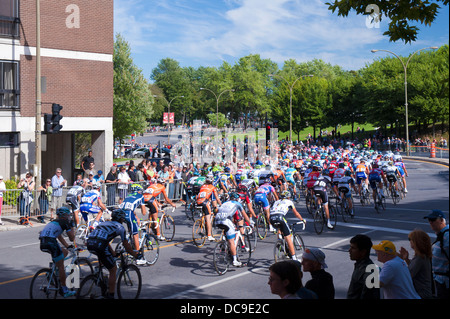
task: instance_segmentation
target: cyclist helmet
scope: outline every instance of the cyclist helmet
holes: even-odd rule
[[[350,170],[346,170],[345,172],[345,176],[351,176],[352,174]]]
[[[136,184],[132,184],[130,188],[132,193],[141,193],[142,195],[143,191],[143,187],[140,184],[134,183]]]
[[[166,182],[164,178],[162,177],[158,177],[156,181],[157,183],[164,184]]]
[[[239,199],[239,195],[235,192],[230,192],[229,195],[230,200],[237,200]]]
[[[125,210],[119,208],[119,209],[114,210],[111,214],[111,220],[116,221],[120,223],[122,223],[127,220],[126,219],[127,214]]]
[[[287,191],[283,191],[280,195],[280,198],[285,199],[289,199],[290,197],[290,192],[286,190]]]
[[[329,176],[330,172],[328,169],[324,169],[322,172],[322,175],[327,176]]]
[[[100,184],[97,182],[96,181],[92,182],[92,186],[91,184],[92,189],[100,189]]]
[[[270,184],[271,183],[271,179],[269,178],[265,178],[264,180],[264,184],[268,184],[266,183]]]
[[[372,167],[375,168],[379,168],[379,164],[378,163],[374,163]]]
[[[345,166],[346,165],[342,162],[340,163],[339,164],[339,168],[344,168]]]
[[[71,217],[71,213],[70,209],[64,206],[57,209],[56,214],[59,218],[66,219]]]

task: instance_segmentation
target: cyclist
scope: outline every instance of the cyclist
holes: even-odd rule
[[[332,187],[332,183],[331,178],[327,175],[329,175],[329,170],[325,169],[315,182],[312,188],[318,200],[322,202],[323,207],[325,211],[327,222],[327,226],[329,229],[333,229],[335,227],[331,224],[329,214],[328,200],[328,196],[327,191],[328,187]]]
[[[252,201],[252,197],[250,193],[252,190],[256,185],[253,179],[243,179],[239,184],[236,190],[238,194],[240,199],[246,204],[251,217],[257,218],[256,217],[256,215],[253,209]],[[250,221],[252,221],[251,218]]]
[[[159,225],[157,222],[158,220],[158,201],[156,197],[162,194],[165,201],[173,207],[177,207],[168,197],[165,186],[165,179],[161,177],[158,177],[155,183],[151,185],[143,192],[144,202],[147,207],[148,207],[149,211],[149,219],[157,223],[152,223],[155,230],[158,239],[165,240],[165,238],[161,235]]]
[[[59,207],[56,212],[57,218],[45,226],[45,228],[41,231],[39,236],[40,242],[40,250],[49,253],[59,272],[59,278],[61,285],[62,293],[65,298],[73,296],[77,292],[68,290],[66,283],[66,277],[64,265],[64,259],[68,253],[67,249],[73,248],[73,245],[69,245],[62,235],[65,230],[70,241],[74,242],[75,236],[74,225],[71,216],[72,214],[69,208],[65,207]],[[58,244],[58,240],[64,246],[63,248]]]
[[[397,166],[397,167],[399,171],[403,182],[404,188],[404,192],[406,193],[408,192],[406,186],[406,178],[408,175],[406,168],[401,155],[397,154],[398,155],[394,155],[394,165]]]
[[[108,293],[106,294],[106,298],[113,299],[115,290],[117,267],[115,259],[115,253],[110,243],[115,237],[119,236],[122,243],[126,251],[131,255],[137,259],[142,259],[141,254],[133,250],[126,238],[126,231],[122,223],[127,222],[128,228],[132,227],[127,219],[127,212],[122,209],[117,209],[112,212],[111,217],[111,221],[102,222],[89,236],[87,242],[87,247],[90,253],[97,255],[99,262],[107,268],[109,272],[108,287]]]
[[[251,223],[247,215],[243,206],[238,202],[239,198],[238,194],[234,192],[230,192],[229,196],[230,200],[222,204],[219,208],[218,212],[216,216],[216,223],[217,227],[225,231],[225,236],[229,245],[231,254],[233,258],[233,266],[238,267],[243,265],[237,258],[236,244],[234,239],[236,235],[236,225],[241,233],[244,234],[244,222]]]
[[[293,162],[292,162],[285,172],[286,181],[287,183],[292,185],[293,186],[294,200],[297,198],[296,179],[298,180],[302,180],[301,179],[300,173],[299,173],[296,168],[296,164]]]
[[[85,185],[84,181],[81,179],[76,181],[74,186],[71,187],[66,196],[66,204],[68,204],[72,209],[73,214],[75,221],[75,226],[79,226],[79,218],[78,214],[80,210],[80,202],[82,197],[85,193],[85,188],[82,186]]]
[[[136,251],[140,251],[139,238],[139,227],[140,221],[135,211],[138,207],[141,209],[142,215],[146,216],[146,209],[143,194],[143,187],[138,184],[132,184],[130,187],[131,193],[126,197],[122,203],[118,207],[126,212],[126,217],[127,225],[130,225],[129,232],[130,232],[134,242],[134,246]],[[146,265],[146,260],[142,258],[136,261],[137,265]]]
[[[348,171],[345,171],[344,176],[340,177],[337,181],[338,182],[337,186],[339,193],[343,194],[343,197],[345,197],[348,203],[348,208],[349,206],[351,218],[355,217],[354,216],[353,204],[352,197],[351,188],[352,188],[356,191],[355,183],[350,170],[346,170]],[[333,179],[334,183],[335,179]],[[341,199],[344,200],[344,198]],[[336,174],[335,177],[336,179]]]
[[[207,228],[207,235],[209,241],[214,241],[214,237],[212,235],[211,213],[212,214],[210,203],[214,206],[214,210],[217,210],[217,203],[220,207],[221,202],[215,186],[213,184],[213,176],[207,176],[205,183],[200,189],[196,199],[197,201],[197,205],[202,205],[202,210],[205,215],[206,224]]]
[[[276,182],[279,187],[280,191],[280,195],[286,188],[285,183],[286,182],[286,178],[284,173],[279,164],[275,169],[274,172],[274,177]]]
[[[355,168],[356,176],[356,183],[358,186],[358,192],[360,195],[361,197],[361,192],[362,182],[364,182],[364,185],[367,186],[368,182],[369,169],[367,167],[364,159],[361,159],[359,164],[356,165],[356,170]]]
[[[287,242],[291,259],[297,260],[295,253],[294,243],[293,243],[291,231],[285,217],[291,208],[294,214],[294,215],[306,225],[306,221],[302,217],[295,207],[293,202],[290,199],[290,191],[285,191],[280,194],[280,199],[275,202],[272,207],[270,211],[270,223],[283,234]]]
[[[397,166],[395,166],[392,160],[390,160],[385,168],[386,178],[389,182],[389,189],[391,189],[392,185],[393,184],[394,184],[395,190],[395,195],[393,195],[397,197],[399,196],[398,191],[398,185],[397,181],[400,176],[401,178],[401,175],[399,171]]]
[[[268,176],[263,182],[264,183],[260,186],[259,186],[255,193],[254,198],[255,203],[256,205],[260,205],[262,206],[266,216],[266,220],[269,221],[270,217],[270,200],[273,200],[272,195],[276,201],[279,199],[275,189],[271,184],[271,180]],[[275,230],[271,224],[269,224],[270,226],[270,231],[274,231]]]
[[[98,225],[103,213],[109,211],[103,203],[99,192],[100,184],[94,181],[92,185],[92,190],[88,192],[81,197],[81,201],[80,210],[82,214],[83,219],[88,223],[88,215],[89,213],[97,215],[94,222],[90,227],[94,228]]]
[[[386,178],[382,169],[379,168],[379,164],[378,163],[374,163],[372,167],[372,169],[369,174],[369,182],[373,192],[374,205],[376,206],[377,199],[376,196],[376,192],[377,186],[380,191],[381,196],[384,198],[383,183],[387,184]]]

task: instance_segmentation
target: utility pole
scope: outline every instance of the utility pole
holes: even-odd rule
[[[42,103],[41,98],[41,82],[40,39],[40,0],[36,0],[36,107],[35,130],[35,164],[34,168],[35,184],[35,198],[33,206],[33,212],[35,213],[39,209],[38,202],[38,196],[37,189],[41,182],[41,107]]]

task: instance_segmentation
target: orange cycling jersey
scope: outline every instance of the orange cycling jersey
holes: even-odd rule
[[[205,200],[209,199],[213,193],[215,189],[215,186],[211,184],[205,184],[200,188],[199,193],[197,196],[197,203],[198,205],[202,204]]]
[[[157,183],[158,184],[154,184],[147,188],[143,195],[144,197],[144,201],[147,202],[153,202],[154,200],[159,194],[164,193],[165,193],[165,186],[161,184]]]
[[[359,172],[366,172],[367,168],[365,165],[366,164],[359,164],[358,166],[357,164],[356,171]]]

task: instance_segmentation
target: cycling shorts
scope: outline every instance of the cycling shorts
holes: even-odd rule
[[[344,194],[346,198],[350,198],[351,196],[351,190],[349,186],[347,185],[340,185],[338,188],[340,193],[343,193]]]
[[[131,225],[130,233],[133,235],[137,234],[139,230],[136,217],[134,213],[128,210],[124,210],[126,211],[126,220],[128,225]]]
[[[405,174],[405,173],[402,167],[398,166],[397,167],[399,171],[401,176],[403,177]]]
[[[389,174],[386,174],[386,177],[389,182],[395,182],[397,181],[397,177],[396,175],[392,173],[391,174],[387,173]]]
[[[377,187],[377,183],[380,183],[381,181],[381,176],[377,174],[373,174],[375,175],[369,175],[369,182],[372,189],[376,189]]]
[[[101,240],[97,238],[88,238],[87,243],[87,248],[90,252],[98,257],[100,263],[101,263],[109,270],[116,266],[115,258],[113,257],[111,252],[109,248],[108,242]]]
[[[327,191],[322,189],[323,188],[317,189],[315,187],[314,192],[316,196],[321,198],[322,200],[322,204],[324,205],[328,204],[328,196]]]
[[[232,220],[228,218],[224,218],[226,219],[216,219],[215,223],[218,228],[223,230],[225,231],[225,235],[227,239],[234,239],[236,235],[235,227]]]
[[[270,225],[271,223],[274,228],[280,229],[283,235],[286,236],[290,235],[291,233],[290,229],[286,220],[284,214],[279,213],[275,213],[270,215]]]
[[[70,196],[66,198],[66,203],[69,204],[73,211],[76,211],[80,209],[80,205],[77,199],[77,196]]]
[[[256,205],[262,205],[263,209],[266,209],[270,207],[270,204],[268,200],[266,195],[262,193],[256,193],[254,197],[254,201]]]
[[[40,249],[41,251],[49,253],[52,257],[53,262],[57,262],[63,259],[64,259],[64,255],[60,246],[58,243],[56,238],[48,237],[42,237],[40,240]]]
[[[296,183],[293,178],[288,178],[287,176],[286,180],[287,182],[292,184],[292,186],[293,184],[295,188]]]
[[[366,172],[357,172],[356,175],[356,182],[357,184],[361,184],[361,180],[363,180],[364,178],[364,181],[367,177],[368,176],[364,173]]]
[[[89,213],[94,214],[98,214],[101,210],[101,208],[99,206],[93,205],[89,203],[82,203],[80,206],[80,210],[82,214],[83,219],[87,222],[88,220],[88,215]]]

